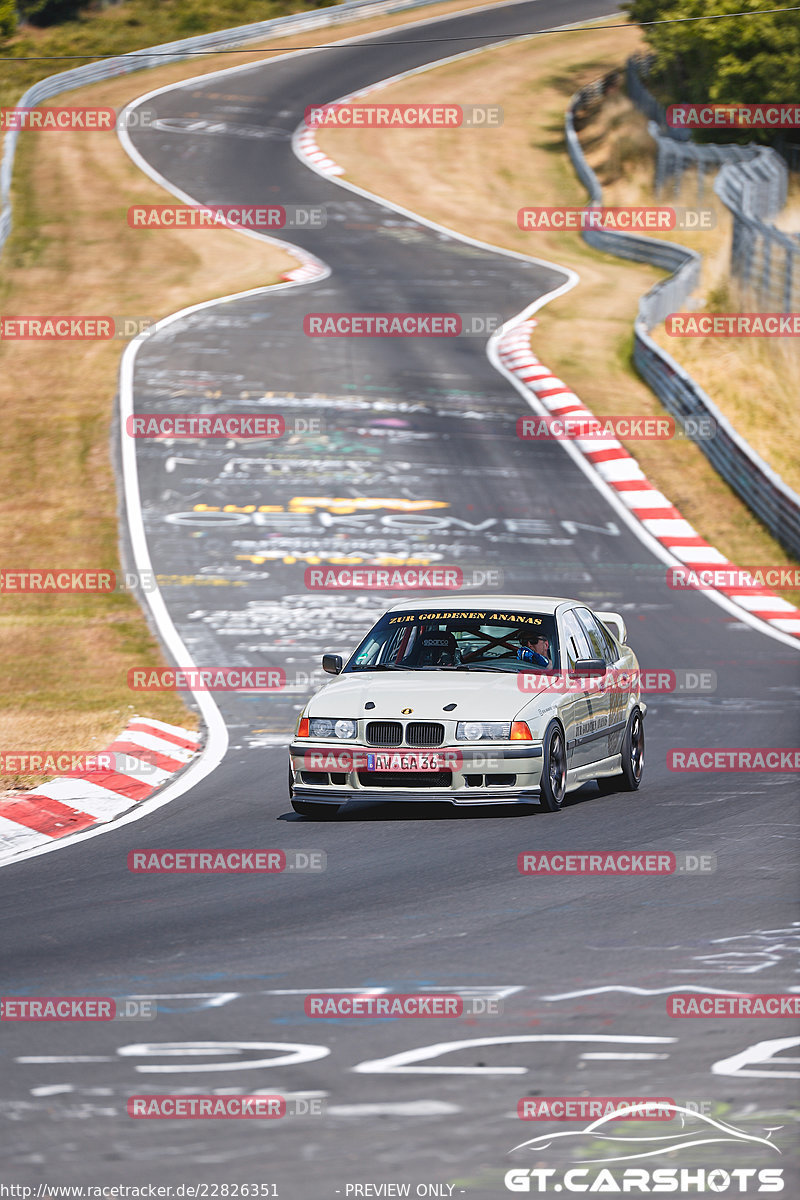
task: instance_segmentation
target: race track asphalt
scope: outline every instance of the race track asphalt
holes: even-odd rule
[[[135,412],[269,411],[323,420],[322,434],[258,444],[139,442],[137,454],[147,538],[154,569],[177,580],[163,590],[174,625],[199,666],[284,667],[295,689],[266,698],[216,694],[231,739],[221,767],[190,792],[142,820],[0,871],[0,954],[4,995],[159,996],[156,1021],[106,1024],[2,1024],[3,1182],[27,1184],[272,1183],[286,1200],[323,1200],[364,1181],[454,1186],[453,1196],[502,1197],[509,1166],[564,1165],[569,1157],[508,1151],[519,1142],[554,1128],[516,1120],[522,1095],[655,1096],[704,1105],[757,1133],[774,1125],[783,1156],[745,1144],[684,1151],[676,1166],[787,1168],[787,1197],[797,1176],[791,1145],[798,1084],[790,1046],[746,1075],[712,1068],[758,1042],[796,1035],[796,1023],[783,1018],[678,1020],[665,1016],[665,993],[692,987],[785,994],[796,982],[797,777],[785,773],[675,774],[666,767],[672,746],[791,746],[796,740],[798,653],[718,608],[706,595],[669,590],[665,570],[557,443],[518,441],[514,427],[527,405],[486,358],[485,339],[310,339],[302,330],[307,312],[470,312],[510,317],[565,280],[560,270],[471,246],[314,175],[291,154],[290,137],[308,104],[324,103],[400,71],[515,33],[590,19],[608,10],[601,2],[516,4],[374,36],[369,45],[315,51],[161,93],[146,102],[167,125],[132,135],[137,151],[174,186],[202,202],[325,205],[326,227],[287,235],[331,267],[326,280],[206,307],[145,341],[135,362]],[[571,796],[560,814],[383,807],[353,810],[331,824],[298,818],[287,803],[285,746],[323,651],[351,647],[387,600],[382,594],[327,596],[304,588],[302,555],[439,555],[442,562],[503,573],[504,592],[570,595],[624,613],[641,666],[714,671],[717,690],[649,697],[646,780],[638,794],[601,797],[592,784]],[[315,1020],[304,1015],[302,991],[353,987],[405,992],[478,988],[502,997],[501,1016],[452,1020]],[[326,871],[292,876],[132,875],[125,858],[133,848],[276,847],[326,851]],[[132,1093],[266,1090],[325,1102],[325,1114],[268,1121],[132,1121],[124,1110]],[[517,874],[517,854],[532,850],[667,850],[717,854],[717,872],[699,877],[527,878]],[[432,502],[416,513],[390,506],[349,513],[320,498],[365,497]],[[513,1039],[393,1064],[383,1060],[423,1047],[479,1039]],[[186,122],[226,122],[228,132],[192,132]],[[223,506],[272,506],[270,513],[221,513]]]

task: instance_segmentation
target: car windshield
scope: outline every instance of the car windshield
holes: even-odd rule
[[[356,650],[344,668],[346,672],[366,670],[443,670],[520,672],[557,670],[559,666],[559,649],[554,615],[533,612],[487,610],[483,611],[417,611],[389,612],[376,624]]]

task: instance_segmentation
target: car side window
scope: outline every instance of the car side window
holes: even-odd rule
[[[575,611],[585,631],[592,650],[592,656],[604,660],[610,665],[617,661],[617,652],[612,641],[593,614],[589,610],[582,608]]]
[[[566,655],[568,669],[573,670],[577,659],[594,657],[593,652],[590,647],[586,634],[576,617],[573,610],[569,610],[562,616],[563,642]]]

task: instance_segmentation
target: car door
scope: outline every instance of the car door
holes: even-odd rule
[[[616,647],[594,615],[587,608],[580,608],[574,611],[584,630],[591,649],[591,656],[602,660],[606,663],[607,673],[605,677],[599,675],[594,681],[595,686],[587,696],[589,707],[588,724],[593,727],[589,732],[592,739],[587,745],[587,762],[595,762],[606,758],[615,751],[612,746],[619,747],[619,730],[625,719],[626,691],[620,687],[614,668],[617,656]]]
[[[574,610],[566,610],[561,617],[561,670],[567,673],[562,714],[566,734],[568,767],[572,769],[583,766],[592,761],[593,744],[590,738],[593,731],[592,722],[594,718],[591,707],[596,680],[588,677],[584,679],[573,674],[577,660],[594,656],[585,631]]]

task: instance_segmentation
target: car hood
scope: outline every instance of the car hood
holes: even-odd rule
[[[323,687],[309,702],[305,714],[311,717],[336,717],[356,719],[393,719],[411,715],[402,711],[409,708],[416,720],[512,720],[533,697],[544,689],[546,679],[534,690],[520,691],[517,674],[455,671],[421,671],[417,672],[358,672],[339,676]],[[455,708],[446,712],[444,707],[455,703]],[[364,705],[371,701],[375,707],[367,710]]]

